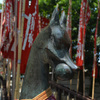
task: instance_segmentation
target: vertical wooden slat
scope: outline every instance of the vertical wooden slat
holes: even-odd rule
[[[84,60],[84,44],[85,46],[84,42],[85,43],[84,39],[85,41],[84,34],[84,27],[82,29],[83,44],[83,96],[85,96],[85,74],[84,69],[85,71]],[[83,21],[82,26],[83,26],[84,26],[85,22],[85,20],[84,16],[83,17]],[[85,10],[83,9],[83,14],[84,15],[85,11],[84,13]]]
[[[67,100],[70,100],[70,93],[68,93],[67,98]]]
[[[24,28],[23,30],[24,26],[24,17],[23,15],[21,20],[21,12],[26,13],[25,12],[25,4],[26,0],[23,1],[23,7],[22,12],[21,10],[22,6],[21,8],[22,2],[22,0],[20,0],[20,4],[19,17],[19,22],[18,33],[19,31],[18,36],[18,56],[17,69],[16,83],[15,97],[15,99],[19,99],[19,90],[20,86],[19,88],[20,83],[19,85],[20,81],[20,68],[21,58],[22,44],[23,36],[23,32]]]
[[[18,56],[17,69],[16,82],[15,95],[14,93],[15,97],[13,98],[18,99],[19,97],[19,90],[20,76],[20,64],[21,60],[20,62],[21,56],[21,45],[22,43],[20,38],[21,32],[20,34],[21,24],[21,8],[22,0],[19,0],[20,4],[19,8],[20,6],[19,11],[19,19],[18,32]]]
[[[3,64],[3,78],[5,81],[5,74],[6,74],[5,70],[6,64],[6,59],[4,57]]]
[[[77,80],[77,91],[76,89],[77,93],[79,89],[79,81],[80,71],[78,71]]]
[[[1,43],[2,31],[2,27],[3,17],[4,5],[4,0],[3,0],[2,7],[1,19],[1,23],[0,26],[1,24],[0,33],[0,45],[1,47]]]
[[[4,12],[3,14],[4,7],[6,10],[6,6],[5,8],[4,3],[7,1],[5,0],[4,0],[2,6],[2,14],[1,18],[2,16],[1,20],[2,18],[1,25],[1,33],[0,34],[3,34],[2,33],[2,26],[3,16]],[[5,81],[5,69],[6,63],[6,59],[4,57],[3,64],[3,78]],[[2,35],[0,35],[1,37]],[[1,39],[0,41],[1,43]]]
[[[10,81],[11,69],[11,60],[9,58],[8,62],[7,71],[8,72],[7,75],[7,94],[8,100],[10,100]]]
[[[93,77],[92,90],[92,99],[94,99],[94,95],[95,87],[95,73],[96,69],[95,71],[96,63],[95,65],[97,55],[96,57],[96,55],[97,47],[95,46],[94,49],[95,54],[94,55],[94,60],[93,73]],[[98,12],[97,21],[96,28],[98,33],[98,23],[100,15],[99,16],[100,4],[99,0],[98,1]],[[97,39],[97,33],[95,33],[96,37]],[[95,45],[96,45],[97,44],[93,44]]]
[[[14,100],[14,96],[15,86],[16,81],[15,83],[16,79],[16,52],[17,38],[17,0],[15,0],[14,5],[15,6],[14,11],[14,17],[15,21],[14,26],[14,64],[12,73],[13,73],[12,86],[12,100]]]
[[[57,100],[61,100],[61,90],[59,88],[58,90],[57,93],[58,91],[57,96]]]

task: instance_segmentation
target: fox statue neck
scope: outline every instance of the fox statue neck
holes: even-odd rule
[[[21,99],[25,98],[23,99],[32,99],[33,98],[48,88],[49,88],[49,83],[48,82],[49,80],[48,75],[49,71],[49,67],[47,67],[48,65],[42,63],[44,62],[40,62],[43,60],[38,60],[38,56],[33,63],[33,61],[31,62],[30,63],[26,70],[25,77],[23,82],[21,98]],[[37,66],[39,67],[36,67]]]

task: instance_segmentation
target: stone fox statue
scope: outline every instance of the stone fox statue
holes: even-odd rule
[[[41,31],[35,40],[32,46],[29,57],[27,65],[24,79],[21,94],[20,99],[24,99],[41,100],[50,100],[46,98],[48,98],[52,95],[51,91],[49,87],[48,72],[49,74],[49,66],[51,66],[55,71],[56,77],[60,79],[70,79],[72,78],[74,73],[78,68],[72,61],[69,55],[70,40],[69,36],[66,31],[66,17],[64,11],[62,14],[60,20],[59,19],[59,14],[58,7],[56,7],[53,12],[52,15],[49,25]],[[44,94],[45,96],[42,95]],[[45,99],[43,98],[46,97]]]

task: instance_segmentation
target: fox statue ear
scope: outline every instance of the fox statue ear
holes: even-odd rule
[[[50,21],[50,25],[55,25],[59,24],[59,15],[58,4],[57,5],[52,14],[51,20]]]
[[[65,28],[66,28],[66,16],[64,11],[63,10],[61,16],[60,21],[60,25]]]

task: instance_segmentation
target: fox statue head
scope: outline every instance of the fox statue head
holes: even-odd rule
[[[66,30],[66,16],[64,11],[62,12],[60,20],[59,19],[59,14],[58,7],[56,7],[52,14],[52,15],[49,26],[51,30],[51,33],[50,38],[47,45],[47,49],[46,47],[49,57],[51,57],[53,64],[54,66],[55,64],[55,72],[56,76],[60,79],[71,79],[73,76],[75,71],[79,69],[78,68],[73,62],[70,57],[69,52],[69,50],[71,42],[70,38]]]

